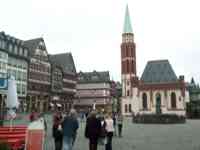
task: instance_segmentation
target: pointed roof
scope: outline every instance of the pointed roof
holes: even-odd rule
[[[133,32],[132,30],[131,19],[130,18],[128,5],[127,3],[126,10],[124,24],[123,34],[124,33],[132,33]]]
[[[78,83],[99,83],[106,82],[110,82],[110,78],[109,71],[103,71],[99,72],[101,71],[96,72],[98,71],[95,71],[91,72],[79,72],[78,75]]]
[[[160,83],[167,83],[176,82],[178,80],[177,77],[168,60],[156,60],[154,61],[149,61],[146,66],[141,78],[141,80],[145,83],[149,84]]]
[[[73,57],[71,53],[60,53],[62,54],[57,54],[51,55],[49,56],[51,63],[57,64],[57,65],[61,66],[64,72],[66,73],[75,75],[76,73],[76,68],[74,62]]]

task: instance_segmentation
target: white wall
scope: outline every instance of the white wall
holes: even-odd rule
[[[188,98],[187,94],[185,98],[181,95],[181,90],[167,90],[166,92],[163,90],[158,90],[152,91],[152,102],[151,104],[150,97],[150,91],[146,90],[144,91],[140,91],[139,98],[139,104],[138,106],[140,110],[142,109],[142,94],[145,92],[147,95],[147,101],[148,109],[147,111],[140,111],[140,113],[155,113],[156,111],[156,94],[159,93],[160,93],[161,97],[161,105],[162,113],[167,114],[169,113],[170,114],[174,113],[180,115],[185,115],[185,99],[189,99]],[[176,109],[172,109],[171,106],[171,94],[173,91],[176,95]]]

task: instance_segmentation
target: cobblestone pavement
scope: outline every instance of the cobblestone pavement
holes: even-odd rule
[[[126,119],[124,123],[123,132],[123,138],[115,137],[113,139],[113,150],[200,150],[200,141],[199,143],[200,135],[200,120],[187,120],[186,124],[163,125],[158,125],[136,124],[132,124],[130,119]],[[78,131],[78,134],[74,148],[74,150],[88,150],[88,140],[84,138],[84,134],[85,122],[80,122],[80,127]],[[48,126],[48,132],[47,136],[45,140],[45,150],[54,150],[54,143],[51,135],[52,118],[48,115],[46,118]],[[97,150],[105,150],[104,146],[99,146]]]

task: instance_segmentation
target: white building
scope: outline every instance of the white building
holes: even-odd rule
[[[186,109],[186,102],[189,101],[189,95],[185,85],[184,76],[177,77],[172,68],[168,60],[157,60],[149,61],[146,66],[144,71],[140,79],[138,78],[136,70],[136,47],[134,41],[134,35],[132,29],[129,13],[128,7],[127,5],[125,17],[124,28],[122,36],[121,53],[121,60],[122,92],[122,103],[121,107],[122,114],[127,115],[131,115],[132,112],[142,114],[146,113],[165,114],[172,114],[185,115]]]

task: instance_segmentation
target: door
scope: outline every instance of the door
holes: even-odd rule
[[[162,113],[161,110],[161,95],[158,93],[156,96],[156,114],[161,114]]]

